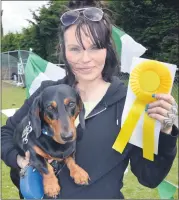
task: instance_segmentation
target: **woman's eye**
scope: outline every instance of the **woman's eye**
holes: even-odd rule
[[[80,49],[76,48],[71,48],[70,51],[80,51]]]

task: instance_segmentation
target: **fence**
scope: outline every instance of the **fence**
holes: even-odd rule
[[[18,75],[18,63],[20,63],[25,67],[29,54],[29,51],[21,50],[17,50],[13,51],[3,52],[1,54],[1,79],[4,80],[12,80],[14,75]]]

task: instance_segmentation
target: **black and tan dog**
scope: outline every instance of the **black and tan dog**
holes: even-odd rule
[[[76,164],[73,158],[73,153],[75,152],[76,138],[77,137],[76,130],[74,123],[75,119],[79,115],[80,123],[83,129],[85,125],[84,120],[84,109],[83,104],[79,95],[73,88],[67,85],[62,84],[57,86],[51,86],[45,89],[34,101],[30,109],[28,114],[21,122],[17,128],[14,135],[15,142],[21,150],[22,149],[24,152],[29,151],[30,153],[30,164],[38,170],[42,174],[43,178],[44,189],[44,193],[50,197],[53,197],[59,194],[60,188],[58,181],[54,173],[52,166],[48,163],[48,159],[53,159],[59,161],[64,160],[68,167],[70,171],[70,176],[74,179],[75,183],[80,184],[88,184],[89,177],[87,172],[80,167]]]

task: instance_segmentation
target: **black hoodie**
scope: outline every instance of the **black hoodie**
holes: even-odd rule
[[[124,197],[120,191],[123,185],[123,178],[124,172],[130,160],[131,170],[138,179],[139,182],[145,186],[152,188],[156,187],[166,176],[169,172],[176,154],[176,142],[178,133],[178,129],[173,125],[172,135],[168,135],[164,133],[160,133],[158,154],[155,158],[154,162],[147,160],[143,158],[141,149],[129,143],[122,154],[121,154],[112,149],[112,146],[119,132],[121,123],[121,118],[126,96],[126,89],[121,81],[117,77],[113,77],[112,82],[105,95],[102,99],[87,117],[85,121],[86,128],[83,132],[78,125],[77,129],[77,133],[81,137],[77,140],[76,157],[76,161],[81,167],[87,171],[91,179],[88,186],[82,186],[76,185],[69,175],[69,171],[65,165],[58,175],[60,184],[62,189],[59,198],[66,198],[70,199],[74,198],[79,199],[88,199],[93,198],[100,199],[105,198],[109,199],[116,198],[120,199]],[[12,138],[15,127],[27,113],[34,98],[46,87],[63,83],[66,83],[65,79],[56,82],[48,81],[43,82],[41,86],[24,104],[21,109],[16,112],[14,116],[9,118],[6,125],[2,127],[2,158],[7,165],[14,168],[18,168],[16,160],[16,157],[18,153],[13,144]]]

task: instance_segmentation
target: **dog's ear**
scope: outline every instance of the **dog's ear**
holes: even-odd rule
[[[80,124],[83,130],[84,128],[85,130],[85,110],[84,105],[81,99],[80,105],[80,109],[79,118]]]
[[[78,92],[77,93],[77,102],[79,109],[79,121],[82,128],[83,129],[85,129],[85,110],[84,105],[80,96]]]
[[[35,132],[36,138],[39,138],[41,134],[41,127],[40,112],[40,98],[39,96],[35,98],[31,107],[29,111],[29,117],[33,131]]]

